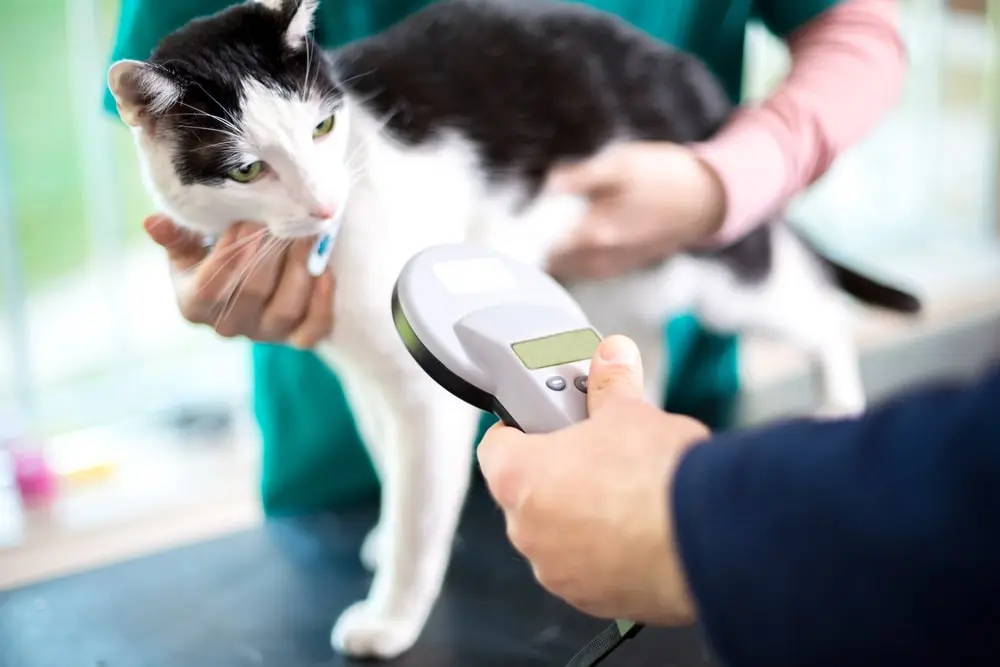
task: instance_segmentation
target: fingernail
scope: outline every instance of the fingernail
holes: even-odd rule
[[[157,228],[167,222],[168,220],[166,216],[154,214],[147,217],[143,222],[143,226],[147,233],[154,233],[154,230],[158,231]]]
[[[615,335],[609,337],[602,341],[599,348],[599,357],[604,361],[615,364],[628,365],[632,365],[638,362],[639,358],[639,350],[633,341],[629,338],[619,335]]]

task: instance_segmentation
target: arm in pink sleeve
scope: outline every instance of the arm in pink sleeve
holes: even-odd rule
[[[741,109],[715,137],[694,147],[703,160],[717,171],[726,189],[726,218],[714,241],[723,244],[736,239],[785,205],[787,201],[823,175],[840,153],[863,137],[898,100],[904,84],[907,62],[905,47],[896,29],[897,0],[844,0],[792,34],[788,40],[792,64],[787,80],[768,98],[757,106]]]

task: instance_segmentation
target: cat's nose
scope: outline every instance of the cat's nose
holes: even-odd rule
[[[310,210],[309,215],[313,218],[319,220],[324,220],[332,218],[335,213],[335,207],[332,205],[317,205]]]

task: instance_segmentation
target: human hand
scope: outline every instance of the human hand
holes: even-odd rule
[[[165,216],[155,215],[144,220],[144,228],[152,239],[167,250],[181,314],[190,322],[210,325],[218,334],[228,338],[242,336],[258,342],[285,342],[301,348],[310,348],[331,332],[333,321],[333,275],[329,270],[316,279],[307,272],[307,260],[315,239],[307,238],[284,244],[266,235],[263,226],[240,223],[228,228],[211,250],[206,249],[199,237],[177,226]]]
[[[695,613],[673,538],[669,494],[673,472],[684,451],[708,436],[708,430],[694,419],[665,413],[644,399],[639,353],[631,339],[610,335],[601,344],[591,363],[588,396],[589,419],[548,435],[526,434],[498,423],[487,432],[478,448],[479,461],[490,491],[505,513],[508,538],[530,563],[541,586],[586,613],[599,617],[624,618],[652,624],[677,625],[692,623]]]
[[[550,192],[569,193],[587,197],[590,204],[584,219],[564,245],[553,252],[549,262],[549,272],[561,279],[597,278],[614,276],[661,260],[680,249],[710,238],[721,226],[725,213],[725,191],[717,174],[688,147],[666,142],[632,142],[615,146],[586,161],[558,167],[552,171],[547,187]]]

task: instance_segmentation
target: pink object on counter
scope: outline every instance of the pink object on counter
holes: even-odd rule
[[[897,29],[898,0],[844,0],[788,36],[791,66],[787,79],[759,105],[742,108],[717,136],[694,147],[698,154],[717,171],[727,192],[726,219],[714,242],[726,243],[744,234],[764,219],[780,210],[789,200],[824,174],[839,154],[866,135],[876,123],[898,101],[904,85],[907,66],[906,50]]]
[[[35,450],[20,450],[13,448],[10,453],[15,482],[19,490],[22,500],[28,504],[43,504],[48,502],[56,496],[58,484],[57,476],[48,464],[43,453]]]

